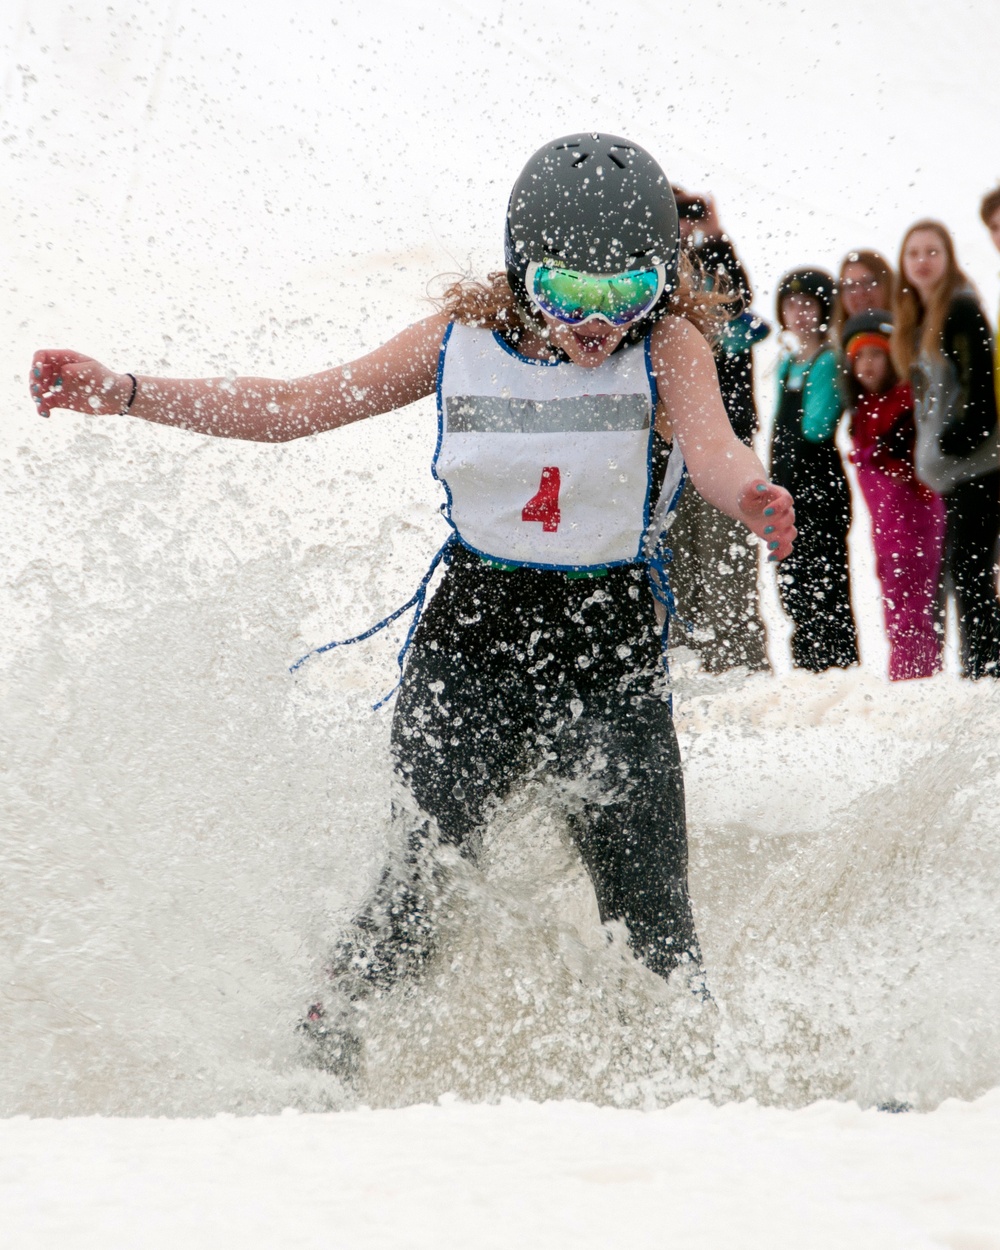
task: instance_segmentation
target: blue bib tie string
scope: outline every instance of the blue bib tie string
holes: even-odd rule
[[[654,598],[665,610],[666,614],[661,634],[661,656],[665,669],[668,668],[669,629],[672,620],[677,620],[689,633],[693,633],[693,624],[681,618],[677,611],[675,598],[669,580],[669,566],[673,557],[672,550],[665,546],[661,537],[654,550],[645,560],[647,578]]]
[[[342,640],[331,641],[307,653],[290,666],[289,672],[294,673],[308,660],[338,647],[353,645],[369,638],[392,623],[410,609],[415,607],[415,612],[397,659],[399,670],[399,678],[391,690],[373,706],[373,710],[378,710],[390,700],[401,684],[405,659],[420,621],[425,603],[429,584],[434,573],[443,559],[447,563],[450,558],[450,550],[457,540],[457,535],[453,532],[435,555],[428,569],[416,590],[409,600],[377,623],[358,635]]]

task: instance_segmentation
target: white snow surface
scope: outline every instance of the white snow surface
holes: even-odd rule
[[[887,1116],[849,1104],[822,1101],[795,1113],[740,1103],[715,1108],[691,1100],[654,1112],[609,1110],[578,1102],[420,1105],[401,1110],[194,1120],[14,1120],[0,1123],[0,1142],[8,1164],[0,1181],[7,1245],[101,1250],[259,1246],[331,1250],[461,1247],[598,1250],[620,1245],[642,1250],[671,1246],[771,1250],[776,1246],[828,1250],[993,1250],[998,1244],[995,1185],[1000,1156],[1000,1099],[995,1092],[971,1105],[946,1101],[933,1116]]]
[[[497,268],[507,187],[542,140],[591,125],[643,141],[685,187],[714,191],[768,316],[780,272],[872,245],[893,256],[908,222],[932,214],[953,225],[961,259],[992,309],[997,259],[976,216],[980,194],[1000,179],[994,82],[1000,11],[993,3],[642,2],[289,4],[149,0],[132,7],[22,0],[0,12],[3,366],[0,390],[0,1116],[0,1242],[4,1247],[621,1245],[1000,1248],[1000,1049],[1000,691],[954,677],[890,687],[863,510],[856,507],[854,588],[865,666],[820,677],[790,672],[773,583],[763,574],[775,676],[705,677],[683,652],[675,664],[675,712],[687,783],[692,892],[715,1008],[651,976],[599,927],[591,890],[545,788],[521,792],[487,838],[480,870],[454,865],[452,919],[428,980],[368,1013],[365,1069],[355,1091],[304,1064],[294,1026],[320,986],[327,944],[372,883],[390,846],[388,716],[368,708],[394,682],[394,637],[313,663],[293,683],[286,666],[313,645],[361,629],[407,598],[445,533],[428,467],[435,437],[432,403],[282,448],[226,444],[121,419],[35,418],[24,381],[34,347],[69,345],[136,372],[297,375],[352,358],[427,311],[426,288],[440,273]],[[769,406],[774,339],[758,353],[763,411]]]

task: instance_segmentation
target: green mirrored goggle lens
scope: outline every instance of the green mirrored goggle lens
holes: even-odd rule
[[[567,324],[578,324],[592,316],[601,316],[612,324],[620,326],[637,319],[650,310],[663,290],[664,277],[662,268],[635,270],[609,276],[594,275],[538,264],[530,276],[530,290],[533,300],[542,311]]]

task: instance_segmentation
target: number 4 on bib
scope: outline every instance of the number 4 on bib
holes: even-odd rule
[[[558,467],[543,467],[538,491],[527,503],[522,510],[521,519],[525,522],[542,522],[543,532],[557,532],[560,522],[559,498],[560,484],[560,471]]]

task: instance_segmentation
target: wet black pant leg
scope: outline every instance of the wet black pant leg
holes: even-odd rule
[[[523,769],[525,754],[525,717],[515,674],[500,675],[472,659],[464,663],[461,656],[445,656],[439,651],[423,651],[413,656],[394,719],[392,743],[396,773],[413,805],[410,814],[396,813],[413,826],[410,837],[422,841],[431,835],[470,853],[470,836],[482,827],[491,805],[504,796],[513,778]]]
[[[401,795],[393,804],[394,825],[403,832],[402,845],[384,870],[375,891],[339,943],[331,962],[331,973],[354,996],[389,987],[402,978],[419,974],[434,951],[438,915],[447,891],[446,876],[435,850],[442,843],[454,845],[465,854],[474,854],[475,840],[492,802],[502,797],[522,766],[524,734],[510,696],[514,692],[487,667],[463,660],[461,654],[415,645],[399,695],[393,721],[392,748]]]
[[[653,696],[598,710],[596,716],[586,713],[564,728],[558,743],[563,772],[582,783],[583,807],[569,815],[572,832],[594,885],[602,921],[621,920],[626,924],[632,949],[651,970],[666,978],[680,962],[700,967],[701,959],[688,889],[686,828],[682,771],[674,727],[667,705]]]

